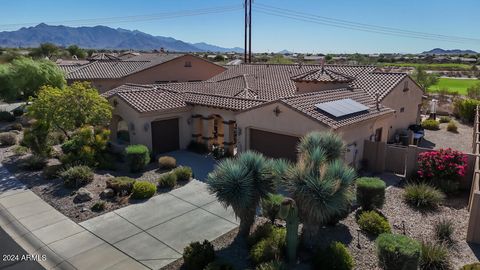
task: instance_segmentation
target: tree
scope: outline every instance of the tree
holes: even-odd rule
[[[15,93],[16,93],[12,87],[12,83],[11,79],[12,79],[11,73],[11,69],[9,64],[3,64],[5,65],[0,65],[0,99],[9,100],[15,99],[16,95]]]
[[[266,62],[269,64],[293,64],[293,61],[287,58],[286,58],[282,55],[275,55]]]
[[[33,49],[30,55],[37,58],[43,58],[47,57],[50,58],[56,54],[59,50],[58,48],[55,44],[51,43],[43,43],[37,48]]]
[[[209,189],[225,207],[231,206],[237,217],[240,218],[240,235],[247,236],[254,221],[257,209],[261,199],[266,199],[275,189],[275,175],[273,172],[273,161],[267,159],[261,154],[251,151],[247,151],[234,158],[225,160],[220,163],[213,172],[208,175],[207,183]]]
[[[421,88],[425,91],[431,86],[437,83],[438,81],[438,75],[436,74],[427,73],[424,66],[418,66],[412,75],[413,79],[418,83]]]
[[[85,58],[87,54],[84,50],[80,48],[76,45],[72,45],[68,47],[67,46],[67,51],[68,51],[71,57],[75,56],[79,59],[83,59]]]
[[[86,82],[76,82],[62,89],[50,86],[44,86],[39,92],[36,98],[29,99],[32,103],[28,108],[28,114],[34,118],[45,123],[49,128],[58,130],[64,133],[70,140],[69,132],[73,131],[79,128],[87,125],[94,126],[104,126],[108,125],[112,115],[112,108],[108,101],[99,94],[97,90],[91,87],[90,83]]]

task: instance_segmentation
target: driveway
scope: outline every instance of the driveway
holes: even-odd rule
[[[206,184],[196,180],[192,181],[184,186],[167,193],[156,196],[143,203],[132,205],[80,223],[82,227],[130,256],[144,265],[152,269],[158,269],[182,257],[183,250],[189,243],[206,239],[211,241],[237,227],[238,223],[231,209],[226,210],[207,190]],[[184,157],[188,162],[188,156],[181,153],[175,156],[179,158],[181,165]]]
[[[201,181],[205,181],[207,177],[208,173],[210,173],[216,166],[217,162],[212,156],[208,155],[202,155],[188,151],[180,150],[181,151],[176,151],[165,154],[174,157],[177,161],[177,165],[189,166],[193,169],[194,178]]]

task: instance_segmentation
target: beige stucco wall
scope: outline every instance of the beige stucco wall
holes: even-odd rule
[[[423,91],[417,86],[411,78],[407,77],[400,82],[380,103],[385,106],[395,110],[396,111],[389,130],[389,139],[393,138],[397,130],[401,129],[405,129],[412,124],[416,124],[418,120],[419,110],[419,106],[422,102]],[[409,91],[404,91],[404,82],[408,82]],[[404,108],[404,112],[401,112],[401,108]]]

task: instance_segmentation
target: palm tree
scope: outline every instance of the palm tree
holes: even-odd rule
[[[254,222],[256,211],[261,199],[267,198],[271,192],[275,192],[275,174],[273,173],[274,161],[267,159],[262,155],[256,152],[247,151],[232,159],[226,159],[220,163],[214,171],[208,175],[207,182],[209,189],[225,207],[231,206],[235,214],[240,220],[240,235],[248,236],[251,227]]]

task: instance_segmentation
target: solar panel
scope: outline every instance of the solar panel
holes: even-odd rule
[[[351,99],[342,99],[338,100],[327,102],[316,104],[315,107],[335,117],[343,117],[349,115],[363,112],[367,112],[369,108],[366,106]]]

